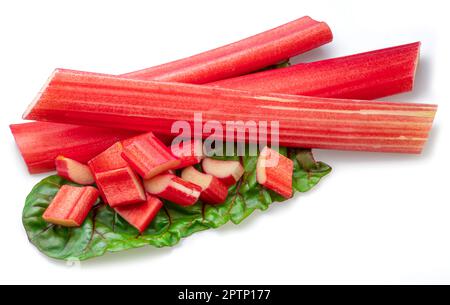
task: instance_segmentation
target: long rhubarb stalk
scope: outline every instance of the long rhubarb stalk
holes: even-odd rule
[[[387,152],[420,153],[427,139],[437,109],[435,105],[331,99],[278,94],[261,94],[253,92],[194,85],[132,80],[117,77],[64,70],[56,70],[42,91],[24,115],[24,119],[60,122],[65,121],[70,123],[146,131],[150,130],[169,135],[173,122],[181,120],[194,124],[194,113],[202,113],[204,121],[214,120],[221,122],[224,126],[227,121],[279,122],[279,143],[284,146],[295,147]],[[246,139],[237,138],[238,142]],[[205,132],[204,137],[211,136]],[[273,136],[270,129],[268,135]]]
[[[408,44],[359,54],[309,63],[299,64],[285,68],[266,71],[218,81],[210,84],[219,87],[263,92],[293,94],[320,97],[355,99],[375,99],[412,90],[420,52],[420,42]]]
[[[16,142],[30,173],[39,173],[49,171],[55,169],[55,159],[60,155],[70,158],[82,163],[85,163],[115,143],[130,137],[139,133],[125,130],[115,130],[85,126],[81,126],[43,122],[31,122],[22,124],[14,124],[10,126]]]
[[[213,85],[252,91],[268,91],[326,97],[362,99],[371,99],[404,92],[412,89],[420,50],[420,42],[339,58],[304,64],[299,64],[288,68],[272,70],[229,79],[212,83]],[[85,153],[86,157],[82,157],[79,161],[85,161],[109,146],[122,136],[123,130],[113,133],[109,130],[105,130],[88,127],[65,126],[59,123],[56,129],[54,124],[42,122],[13,125],[11,128],[30,172],[36,173],[54,170],[53,159],[59,155],[66,155],[68,150],[73,154]],[[62,132],[65,128],[69,132]],[[93,142],[98,137],[98,141]]]
[[[316,21],[308,17],[304,17],[273,29],[225,46],[183,59],[123,75],[128,78],[202,84],[241,75],[264,68],[268,66],[318,47],[331,41],[333,37],[330,29],[326,23]]]

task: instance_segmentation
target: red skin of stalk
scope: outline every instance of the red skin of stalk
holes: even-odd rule
[[[211,175],[205,174],[198,171],[191,166],[184,169],[181,176],[183,180],[188,181],[201,187],[202,191],[200,197],[203,202],[214,205],[220,204],[224,203],[226,199],[228,194],[228,190],[226,186],[222,183],[215,177]]]
[[[102,194],[106,200],[105,201],[113,208],[126,205],[130,205],[143,202],[147,199],[140,180],[132,170],[128,167],[124,168],[98,173],[95,176],[98,187],[102,190]]]
[[[146,69],[122,75],[128,78],[149,80],[150,79],[162,81],[180,82],[202,84],[241,75],[258,70],[318,47],[331,41],[333,37],[330,29],[326,23],[316,21],[307,16],[273,29],[231,44],[183,59]]]
[[[68,180],[78,184],[85,185],[92,185],[95,181],[92,173],[88,165],[86,165],[66,157],[62,156],[58,156],[55,160],[55,165],[58,175]]]
[[[145,188],[147,192],[160,198],[165,199],[173,203],[183,206],[190,206],[196,203],[198,200],[202,190],[200,187],[192,183],[186,181],[172,174],[164,174],[144,181]],[[163,189],[157,192],[152,192],[152,185],[157,179],[162,179],[166,180]]]
[[[279,122],[279,142],[281,146],[293,147],[390,152],[419,153],[423,149],[437,109],[437,105],[373,101],[330,99],[280,94],[261,94],[252,92],[194,85],[130,80],[114,77],[57,69],[42,92],[24,115],[24,119],[32,119],[54,121],[60,120],[63,112],[65,120],[72,123],[85,124],[115,128],[119,127],[140,130],[153,130],[170,136],[172,123],[181,119],[193,124],[193,112],[202,112],[204,122],[212,120],[219,121],[223,126],[230,121],[256,121]],[[215,134],[214,138],[221,139],[225,136]],[[247,141],[247,138],[237,138],[236,141]],[[212,134],[202,134],[205,139]],[[272,136],[270,129],[267,135]]]
[[[173,144],[171,147],[171,151],[180,161],[180,165],[175,169],[180,169],[185,168],[192,165],[198,164],[204,159],[202,141],[196,140],[192,140],[188,142],[183,142],[179,144]]]
[[[279,194],[285,198],[291,198],[293,194],[292,182],[294,163],[293,165],[293,161],[287,158],[275,151],[267,147],[261,152],[261,153],[258,159],[257,172],[257,177],[258,183],[271,190]],[[265,160],[273,158],[275,157],[279,159],[277,166],[267,167],[263,165]],[[263,175],[261,171],[266,172]]]
[[[43,215],[43,219],[47,222],[67,227],[77,227],[81,226],[99,197],[99,193],[97,189],[89,186],[83,187],[76,187],[68,185],[63,185],[58,192]]]
[[[29,172],[33,174],[38,173],[47,172],[55,169],[55,159],[60,155],[67,157],[82,163],[86,163],[92,158],[97,155],[116,142],[133,136],[142,132],[123,130],[116,130],[86,126],[82,126],[44,122],[29,122],[31,123],[15,124],[9,126],[23,158],[27,166]]]
[[[285,68],[266,71],[223,80],[208,84],[219,87],[264,92],[294,94],[308,96],[350,99],[362,99],[366,100],[379,98],[412,90],[420,52],[420,42],[419,42],[342,57],[329,59],[310,63],[304,63]]]
[[[123,151],[123,147],[121,143],[117,142],[101,153],[89,161],[88,163],[93,173],[98,173],[124,168],[130,166],[121,156]]]
[[[137,229],[142,234],[147,228],[163,206],[163,203],[158,198],[151,195],[147,193],[147,199],[145,202],[130,206],[116,207],[115,211],[131,225]]]
[[[216,160],[208,158],[203,160],[202,167],[203,171],[207,174],[214,176],[220,180],[225,186],[229,187],[237,183],[237,181],[241,178],[244,173],[244,169],[239,161],[232,161]],[[218,164],[221,164],[221,166],[226,168],[235,167],[234,163],[237,167],[235,171],[229,171],[224,174],[217,172]]]
[[[152,132],[141,135],[122,141],[123,149],[121,155],[138,174],[145,179],[151,178],[166,171],[174,169],[179,166],[180,162],[171,152],[169,148],[164,145]]]
[[[244,76],[210,83],[215,86],[255,91],[264,91],[334,98],[365,99],[378,98],[411,90],[413,85],[420,49],[420,42],[348,56],[304,64],[299,64],[289,68],[279,69],[251,74]],[[120,140],[121,134],[129,131],[117,131],[113,133],[110,129],[106,129],[39,122],[11,125],[11,129],[30,173],[38,173],[53,170],[54,166],[53,160],[58,155],[65,155],[81,162],[85,162],[113,143]],[[391,148],[394,152],[402,149]],[[125,134],[124,138],[132,137]]]

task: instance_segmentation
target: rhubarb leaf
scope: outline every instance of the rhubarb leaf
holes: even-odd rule
[[[230,221],[236,224],[241,222],[256,210],[264,211],[269,208],[270,204],[277,201],[285,201],[282,197],[264,188],[256,182],[256,157],[244,156],[242,160],[245,170],[245,174],[238,184],[230,188],[228,198],[224,204],[216,206],[207,205],[201,202],[191,207],[184,207],[167,202],[149,227],[143,234],[139,234],[137,230],[131,226],[109,207],[101,202],[96,205],[81,228],[65,228],[46,223],[42,218],[43,213],[62,185],[67,184],[74,184],[58,176],[51,176],[38,183],[27,197],[23,214],[23,223],[30,241],[44,254],[55,259],[72,260],[84,260],[102,255],[108,252],[114,252],[151,245],[157,247],[174,246],[183,238],[200,231],[219,227]],[[293,160],[295,165],[293,187],[297,192],[306,192],[318,183],[320,179],[329,173],[331,169],[328,165],[315,161],[310,150],[281,150]]]

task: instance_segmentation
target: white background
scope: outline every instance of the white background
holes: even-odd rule
[[[450,209],[448,172],[450,155],[449,132],[449,46],[448,31],[450,24],[444,1],[235,1],[15,1],[0,1],[0,50],[1,154],[0,281],[7,283],[79,283],[230,284],[359,283],[450,283]],[[316,151],[317,157],[333,166],[334,172],[313,191],[282,204],[276,204],[266,213],[257,212],[240,226],[228,225],[218,230],[198,233],[170,249],[144,248],[106,256],[71,267],[43,256],[29,243],[21,223],[21,214],[25,197],[31,189],[43,176],[29,176],[8,130],[8,124],[19,122],[22,113],[54,68],[58,67],[118,74],[170,61],[234,41],[296,19],[304,15],[328,22],[336,36],[331,44],[299,57],[297,61],[315,60],[417,41],[423,41],[422,54],[415,91],[388,99],[392,100],[437,103],[440,107],[429,145],[422,156]]]

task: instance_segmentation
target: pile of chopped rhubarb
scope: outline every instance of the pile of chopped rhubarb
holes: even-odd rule
[[[93,242],[96,214],[99,207],[106,206],[142,235],[163,210],[168,215],[168,207],[190,208],[199,202],[203,205],[218,207],[225,204],[232,205],[226,212],[248,215],[244,208],[238,209],[239,190],[243,188],[254,196],[247,201],[255,203],[292,198],[296,189],[308,190],[330,171],[327,166],[313,182],[308,180],[322,166],[312,158],[311,149],[324,149],[390,153],[419,154],[425,148],[437,109],[437,105],[371,100],[412,90],[420,52],[420,42],[412,43],[353,55],[307,63],[289,64],[290,58],[331,42],[334,35],[326,23],[304,17],[279,27],[213,50],[165,64],[121,75],[111,75],[62,69],[56,69],[23,115],[24,119],[34,121],[10,126],[18,147],[30,173],[41,173],[55,170],[64,181],[38,218],[51,226],[79,228],[91,218],[89,245]],[[233,130],[233,143],[258,144],[257,158],[249,166],[243,158],[221,158],[209,153],[204,140],[229,140],[225,126]],[[195,131],[180,142],[175,126],[179,121],[191,126]],[[251,137],[245,132],[234,132],[242,122],[254,122],[257,136]],[[208,223],[203,208],[197,230],[218,226],[223,223]],[[35,228],[26,225],[31,242]],[[61,253],[51,253],[52,257],[64,257]],[[191,233],[176,234],[178,238]],[[105,232],[100,238],[109,238]]]

